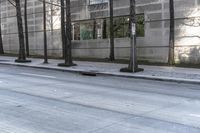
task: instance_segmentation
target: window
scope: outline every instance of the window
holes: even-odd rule
[[[127,16],[123,17],[115,17],[113,23],[114,21],[114,37],[117,38],[121,38],[128,37],[129,35],[129,17]],[[144,37],[144,25],[145,27],[144,22],[144,16],[142,13],[141,15],[137,15],[137,22],[136,33],[137,37]],[[109,18],[107,18],[107,37],[111,36],[109,35],[110,33],[110,27]]]
[[[137,15],[137,26],[136,24],[137,27],[136,28],[137,32],[136,30],[136,35],[139,37],[144,37],[145,35],[145,27],[144,20],[145,22],[144,15],[145,14],[140,14],[142,15]]]
[[[73,40],[80,40],[80,24],[78,23],[74,23],[72,29],[73,27],[72,31],[73,33],[72,32]]]
[[[81,22],[80,25],[80,40],[88,40],[93,39],[94,33],[94,23],[91,22],[93,21],[88,21],[84,22]]]
[[[74,24],[73,34],[74,40],[82,40],[101,39],[105,39],[110,37],[110,19],[108,18],[101,18],[103,19],[98,19],[85,21],[81,21]],[[125,16],[121,17],[114,17],[114,37],[117,38],[122,38],[129,37],[129,18],[128,16]],[[137,37],[144,37],[145,34],[144,14],[139,14],[141,15],[137,15],[137,22],[136,33]]]
[[[129,25],[129,21],[128,17],[116,17],[118,18],[114,18],[114,37],[119,38],[127,37],[129,32],[129,27],[128,29]]]
[[[96,4],[107,3],[109,1],[107,0],[89,0],[90,4],[89,2],[90,5]]]

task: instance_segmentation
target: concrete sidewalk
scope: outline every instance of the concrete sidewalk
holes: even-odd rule
[[[108,63],[96,62],[77,61],[73,62],[78,65],[77,66],[69,67],[68,68],[64,67],[58,67],[57,64],[65,61],[61,60],[49,59],[49,64],[43,64],[43,59],[29,58],[33,62],[29,63],[17,63],[13,61],[17,58],[16,57],[0,56],[0,64],[7,65],[12,65],[28,67],[44,69],[57,70],[61,71],[74,72],[80,73],[83,72],[88,72],[101,75],[105,75],[122,77],[133,78],[137,78],[155,80],[168,81],[184,83],[187,83],[200,84],[200,69],[186,68],[171,67],[165,66],[155,66],[141,65],[138,67],[144,68],[144,72],[132,73],[125,73],[119,72],[120,68],[126,67],[129,65],[123,64]]]

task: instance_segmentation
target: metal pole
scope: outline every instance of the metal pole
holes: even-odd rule
[[[130,54],[130,58],[129,67],[128,67],[131,72],[136,72],[137,70],[137,60],[136,55],[137,57],[136,45],[137,41],[136,40],[136,14],[135,10],[136,6],[135,4],[136,4],[135,0],[130,0],[130,41],[131,45]]]

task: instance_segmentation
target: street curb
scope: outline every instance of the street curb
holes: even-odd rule
[[[97,75],[110,76],[117,77],[130,78],[139,79],[152,80],[161,81],[172,82],[181,83],[196,84],[200,84],[200,80],[187,79],[179,78],[174,78],[166,77],[156,76],[140,75],[124,75],[127,73],[122,73],[122,72],[119,74],[117,73],[103,72],[87,71],[79,69],[73,70],[62,69],[62,66],[61,68],[57,68],[37,66],[32,65],[32,66],[24,64],[16,64],[4,63],[0,62],[1,65],[19,66],[24,67],[35,68],[48,70],[52,70],[66,72],[77,73],[81,74],[82,73],[92,73]]]

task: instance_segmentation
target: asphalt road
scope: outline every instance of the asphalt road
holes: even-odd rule
[[[200,86],[198,85],[185,84],[136,79],[121,78],[105,76],[89,77],[71,73],[29,68],[0,65],[0,133],[200,133]]]

